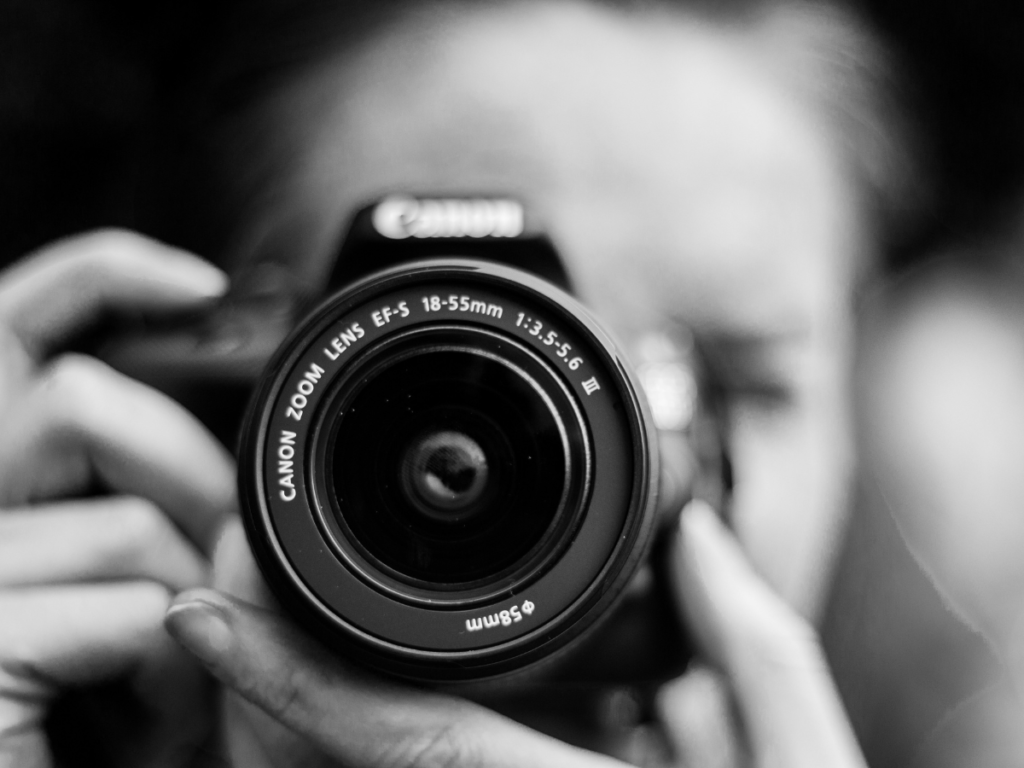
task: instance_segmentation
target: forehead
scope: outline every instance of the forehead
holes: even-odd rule
[[[670,12],[627,13],[578,3],[527,3],[467,10],[465,6],[406,16],[321,65],[310,77],[278,94],[268,112],[273,134],[287,161],[275,180],[277,202],[269,225],[284,230],[304,270],[322,272],[352,210],[387,192],[451,193],[496,192],[521,196],[553,236],[585,301],[625,331],[674,314],[694,325],[718,325],[726,317],[735,330],[800,327],[843,301],[862,242],[852,185],[825,122],[772,65],[772,58],[755,33],[722,29]]]

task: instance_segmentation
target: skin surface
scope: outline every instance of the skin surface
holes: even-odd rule
[[[910,548],[959,616],[983,635],[1017,681],[1024,680],[1022,629],[1024,622],[1024,566],[1019,555],[1024,539],[1021,499],[1024,495],[1024,403],[1020,396],[1024,382],[1024,349],[1020,341],[1024,320],[1019,307],[1019,278],[1015,273],[999,276],[944,270],[941,265],[931,274],[925,273],[916,289],[889,299],[891,320],[873,340],[864,397],[867,450],[873,471]]]
[[[197,258],[127,232],[103,231],[56,243],[4,272],[0,280],[0,432],[6,436],[0,449],[0,710],[0,766],[44,768],[52,763],[43,720],[60,693],[84,688],[79,715],[91,730],[91,754],[114,766],[171,767],[190,760],[210,729],[210,687],[197,663],[170,640],[161,624],[174,592],[210,583],[209,551],[225,519],[235,510],[232,460],[195,419],[166,397],[118,374],[95,359],[79,355],[52,355],[54,347],[111,307],[155,311],[202,307],[227,288],[224,274]],[[117,685],[131,709],[111,705],[110,690],[88,692],[88,686]]]

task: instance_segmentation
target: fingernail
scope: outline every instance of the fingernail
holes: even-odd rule
[[[172,636],[191,652],[203,661],[214,665],[231,650],[234,640],[229,618],[226,611],[227,606],[205,591],[200,595],[187,592],[177,598],[165,614],[165,625]]]

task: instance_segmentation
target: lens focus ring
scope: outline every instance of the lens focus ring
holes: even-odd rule
[[[570,296],[528,274],[480,262],[447,260],[426,262],[372,276],[331,299],[297,329],[276,356],[255,397],[241,440],[239,481],[247,532],[259,565],[284,606],[329,644],[381,670],[420,680],[476,679],[514,671],[555,653],[589,628],[617,596],[643,556],[653,521],[654,435],[635,384],[606,336]]]

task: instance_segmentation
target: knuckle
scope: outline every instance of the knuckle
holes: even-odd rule
[[[460,721],[453,721],[400,740],[386,747],[376,764],[383,768],[471,768],[484,765],[470,727]]]
[[[277,679],[270,677],[260,685],[250,680],[240,681],[243,686],[250,685],[255,699],[263,704],[272,716],[285,723],[300,723],[306,721],[310,709],[305,693],[310,682],[307,678],[307,673],[300,667],[293,667],[289,673]]]
[[[40,377],[39,388],[46,407],[63,421],[75,424],[89,424],[96,418],[101,410],[105,392],[109,387],[110,379],[108,367],[98,360],[80,354],[65,354],[53,361],[45,368]]]
[[[44,373],[44,379],[51,388],[57,389],[59,394],[69,393],[87,387],[95,386],[98,382],[103,364],[97,360],[80,354],[69,353],[59,357],[49,364]]]
[[[140,557],[145,557],[147,552],[160,551],[173,544],[176,538],[174,529],[160,508],[147,499],[136,497],[128,497],[120,502],[115,508],[118,518],[117,523],[121,532],[123,541]]]
[[[95,230],[83,236],[83,243],[84,249],[95,263],[101,266],[116,266],[126,255],[139,248],[145,240],[140,235],[125,229],[110,227]]]

